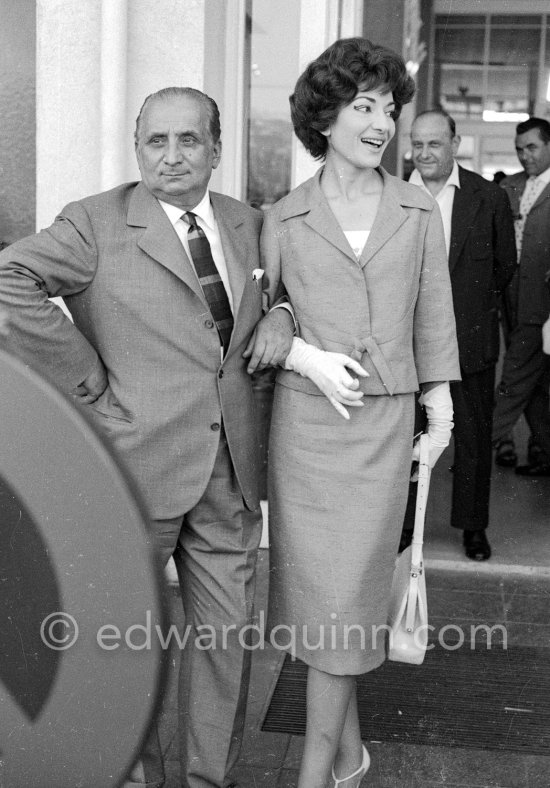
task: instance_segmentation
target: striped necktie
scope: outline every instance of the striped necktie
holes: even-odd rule
[[[187,212],[182,215],[182,219],[189,224],[188,235],[189,250],[200,284],[216,325],[225,354],[229,345],[234,322],[227,293],[213,259],[209,242],[204,232],[197,223],[195,213]]]

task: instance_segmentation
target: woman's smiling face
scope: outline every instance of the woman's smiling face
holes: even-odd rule
[[[359,90],[354,100],[341,109],[335,122],[323,133],[328,139],[327,159],[332,159],[334,164],[339,160],[359,169],[377,167],[380,163],[383,153],[395,132],[395,105],[392,93],[375,89]]]

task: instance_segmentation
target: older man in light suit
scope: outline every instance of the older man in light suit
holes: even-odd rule
[[[147,98],[137,119],[135,143],[142,182],[124,184],[112,190],[67,205],[48,229],[14,244],[0,255],[0,335],[2,344],[78,400],[123,461],[144,497],[152,519],[151,533],[163,564],[174,555],[187,623],[197,631],[206,624],[219,640],[215,649],[196,649],[192,634],[182,656],[180,680],[181,785],[198,788],[227,786],[227,775],[237,758],[242,734],[250,655],[237,636],[251,620],[256,554],[261,532],[254,401],[249,371],[285,360],[292,338],[292,321],[285,309],[269,315],[256,327],[261,317],[261,290],[253,274],[257,267],[262,214],[234,199],[208,191],[209,179],[221,156],[219,113],[214,100],[191,88],[167,88]],[[165,781],[157,736],[152,735],[133,781],[157,788]],[[72,313],[74,324],[48,298],[61,295]],[[222,644],[224,626],[233,631]]]

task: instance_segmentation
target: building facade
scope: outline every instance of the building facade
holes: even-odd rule
[[[396,137],[383,160],[389,170],[403,176],[409,167],[408,136],[413,113],[439,104],[455,116],[463,140],[459,156],[464,164],[490,178],[498,168],[507,172],[518,170],[513,143],[515,122],[530,113],[550,117],[550,7],[547,0],[335,0],[159,0],[33,0],[0,0],[0,241],[12,241],[50,223],[64,203],[139,177],[132,142],[135,119],[145,95],[167,85],[190,85],[213,95],[220,107],[223,131],[223,156],[212,187],[259,206],[268,205],[311,174],[317,167],[292,135],[287,99],[302,68],[331,42],[341,36],[362,35],[401,52],[419,85],[414,104],[404,110]]]

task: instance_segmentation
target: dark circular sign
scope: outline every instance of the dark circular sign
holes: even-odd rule
[[[118,786],[139,752],[159,699],[164,676],[165,618],[162,602],[162,575],[158,572],[147,537],[144,510],[110,451],[77,409],[48,383],[13,358],[0,352],[0,783],[11,788],[93,788]]]

